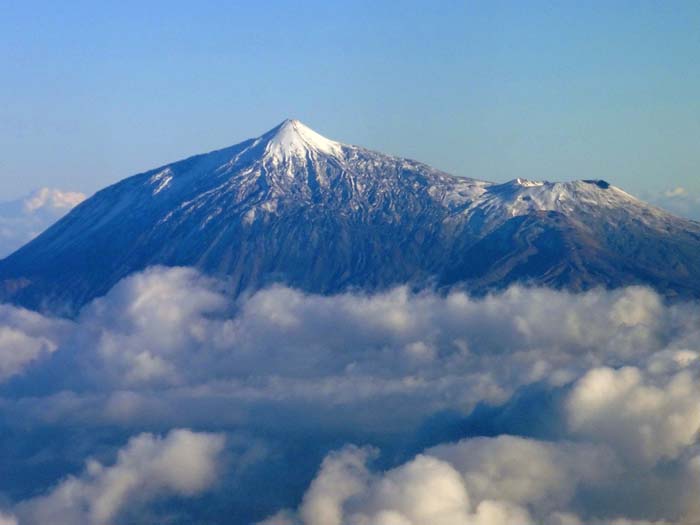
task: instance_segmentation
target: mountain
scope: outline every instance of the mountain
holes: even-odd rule
[[[477,293],[519,282],[579,290],[597,286],[614,287],[632,284],[648,284],[670,296],[700,297],[700,223],[678,218],[647,204],[600,179],[555,183],[517,179],[500,184],[449,175],[418,162],[328,140],[296,120],[287,120],[264,135],[224,149],[182,160],[126,179],[95,194],[45,232],[0,263],[1,298],[29,307],[70,313],[111,288],[121,278],[152,265],[193,265],[208,274],[225,278],[235,295],[278,281],[311,292],[327,294],[349,289],[376,290],[402,283],[443,287],[458,285]]]
[[[0,203],[0,258],[8,255],[36,236],[86,198],[82,193],[49,188],[41,188],[20,199]]]

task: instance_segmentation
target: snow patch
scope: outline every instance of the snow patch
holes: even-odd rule
[[[518,185],[525,187],[536,187],[543,186],[545,182],[538,181],[534,181],[522,178],[516,178],[515,181]]]
[[[260,206],[263,210],[269,213],[273,213],[277,211],[278,203],[277,199],[273,199],[265,202]]]
[[[248,225],[252,224],[255,220],[256,216],[256,210],[255,208],[251,208],[250,210],[246,212],[243,218],[243,222]]]
[[[154,175],[149,179],[149,183],[153,185],[157,185],[153,192],[153,195],[156,195],[169,186],[173,178],[172,174],[172,170],[169,168],[167,168]]]

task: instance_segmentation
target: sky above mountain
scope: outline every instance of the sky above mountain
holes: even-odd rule
[[[265,130],[286,117],[299,118],[324,135],[341,141],[416,159],[455,174],[502,182],[517,177],[554,180],[603,178],[635,194],[653,198],[681,188],[692,201],[700,192],[698,137],[700,133],[699,3],[695,2],[588,2],[584,5],[507,2],[455,3],[451,6],[414,2],[355,2],[341,10],[325,2],[270,2],[264,6],[218,2],[128,2],[97,4],[82,1],[65,4],[43,1],[4,3],[0,19],[0,98],[5,102],[0,109],[0,200],[11,200],[42,186],[68,188],[87,193],[154,165],[236,143]]]

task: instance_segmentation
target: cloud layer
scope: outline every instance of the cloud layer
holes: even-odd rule
[[[225,285],[187,268],[153,268],[126,279],[71,320],[49,318],[6,305],[0,306],[0,448],[8,453],[0,480],[0,509],[31,524],[62,504],[65,514],[86,523],[138,523],[166,511],[156,503],[163,496],[203,496],[179,503],[168,520],[306,525],[545,524],[610,523],[617,520],[682,523],[700,519],[696,496],[700,481],[700,307],[693,303],[669,304],[648,288],[597,290],[581,294],[517,287],[478,299],[459,292],[442,295],[399,288],[373,295],[310,296],[284,287],[273,287],[234,303],[226,297]],[[225,455],[226,469],[215,468]]]

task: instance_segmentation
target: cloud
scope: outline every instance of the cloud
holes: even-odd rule
[[[65,213],[85,200],[86,196],[82,193],[48,188],[41,188],[23,199],[23,207],[26,212],[31,213],[40,210],[46,210],[50,213],[57,216]]]
[[[0,304],[0,382],[20,373],[33,362],[50,354],[58,348],[57,338],[66,331],[67,323],[57,320],[48,319],[36,313]]]
[[[166,270],[156,268],[137,274],[118,283],[106,297],[98,299],[85,308],[78,321],[78,331],[95,339],[86,345],[98,353],[114,381],[129,384],[160,382],[178,383],[179,379],[178,363],[184,371],[190,368],[181,360],[197,358],[191,351],[208,343],[224,327],[209,321],[209,314],[222,312],[227,303],[223,295],[215,290],[215,282],[202,276],[192,268],[177,268]]]
[[[473,498],[479,501],[503,499],[519,505],[529,505],[543,513],[564,505],[570,501],[580,483],[598,484],[619,471],[614,455],[604,448],[564,442],[552,443],[510,436],[500,436],[495,438],[476,438],[453,444],[443,445],[430,449],[427,453],[450,463],[463,474],[465,484]]]
[[[684,196],[688,194],[688,192],[685,188],[681,187],[675,187],[675,188],[667,190],[664,192],[664,196],[667,197],[671,198],[676,197],[680,197]]]
[[[695,523],[698,517],[697,494],[698,457],[684,464],[689,476],[673,481],[665,479],[671,486],[658,491],[661,485],[647,485],[634,477],[640,473],[623,469],[612,451],[603,446],[576,442],[547,442],[510,436],[468,439],[428,449],[405,463],[387,470],[372,469],[370,465],[376,454],[372,449],[349,446],[328,455],[308,488],[298,512],[286,510],[260,523],[272,525],[278,516],[291,525],[420,525],[427,523],[442,525],[515,525],[519,524],[578,525],[585,523],[600,525]],[[650,503],[655,513],[664,512],[664,493],[668,488],[682,493],[682,503],[672,511],[671,519],[644,519],[641,515],[648,511],[640,508]],[[611,505],[604,498],[631,498]]]
[[[575,515],[552,511],[552,507],[566,506],[573,496],[577,484],[599,482],[603,476],[614,472],[614,464],[609,463],[609,455],[590,447],[572,444],[553,444],[513,437],[500,437],[462,441],[428,450],[402,465],[383,472],[372,472],[366,464],[373,455],[371,450],[349,447],[331,454],[324,460],[319,472],[307,491],[299,511],[299,520],[304,525],[421,525],[427,523],[438,525],[509,525],[537,523],[578,523]],[[603,465],[604,473],[595,465]]]
[[[656,194],[648,194],[644,196],[649,202],[666,210],[676,215],[696,220],[700,220],[700,194],[696,191],[692,191],[682,187],[675,187]]]
[[[634,459],[653,463],[662,458],[674,459],[686,448],[697,440],[700,429],[700,383],[694,375],[685,371],[677,373],[666,380],[656,381],[651,377],[646,377],[643,371],[635,367],[624,367],[617,370],[604,367],[591,370],[576,383],[567,404],[569,423],[573,431],[610,444],[615,447],[624,455]]]
[[[134,434],[151,443],[174,428],[193,428],[226,436],[226,455],[236,458],[220,476],[213,504],[178,503],[179,521],[228,522],[233,508],[238,523],[292,524],[341,525],[425,523],[493,523],[526,522],[564,525],[624,520],[674,523],[700,517],[691,489],[697,479],[700,372],[700,306],[687,302],[669,303],[650,289],[640,287],[579,293],[518,287],[476,299],[463,293],[410,292],[405,286],[375,294],[310,295],[284,287],[273,287],[234,302],[226,295],[226,285],[188,268],[152,268],[127,278],[71,320],[54,319],[4,304],[0,310],[0,368],[0,451],[0,494],[18,517],[39,520],[39,510],[64,503],[82,519],[111,515],[116,523],[125,511],[147,522],[148,503],[163,495],[188,495],[186,490],[162,480],[149,457],[159,457],[161,446],[144,446],[136,469],[105,454]],[[97,457],[99,467],[76,474],[87,456]],[[132,479],[120,493],[109,480]],[[113,500],[100,515],[92,502]]]
[[[365,463],[374,452],[368,448],[347,447],[341,451],[331,454],[324,459],[319,474],[314,480],[305,496],[300,511],[301,519],[308,525],[342,525],[344,520],[343,513],[343,507],[347,500],[362,493],[366,488],[371,476]]]
[[[52,345],[50,341],[42,338],[33,338],[28,336],[21,332],[5,326],[0,326],[0,381],[19,372],[26,366],[41,355],[55,350],[55,346]]]
[[[150,434],[142,434],[132,438],[124,448],[120,450],[114,465],[106,466],[95,460],[88,461],[84,472],[78,477],[70,476],[59,483],[47,494],[17,504],[16,512],[22,524],[67,524],[106,525],[113,522],[127,506],[143,504],[157,497],[165,495],[194,496],[209,488],[217,479],[218,460],[224,445],[223,436],[214,434],[198,433],[183,429],[178,429],[161,438]]]
[[[8,255],[36,236],[85,199],[86,195],[81,193],[48,188],[42,188],[18,200],[0,203],[0,258]]]
[[[124,280],[102,298],[87,306],[75,321],[60,321],[39,317],[45,329],[33,331],[7,323],[27,344],[26,359],[11,364],[14,375],[38,363],[39,369],[60,368],[63,389],[89,391],[108,399],[107,410],[96,408],[96,417],[168,417],[172,424],[189,426],[193,421],[175,418],[167,403],[218,403],[225,399],[239,407],[263,403],[287,403],[313,405],[320,416],[326,413],[331,419],[338,406],[348,406],[346,427],[362,423],[365,414],[349,407],[372,400],[383,413],[382,424],[387,428],[411,428],[439,410],[456,410],[466,415],[479,403],[503,404],[520,388],[541,381],[558,388],[605,363],[638,362],[685,338],[690,340],[699,333],[689,305],[666,306],[656,293],[641,287],[608,292],[598,290],[579,295],[542,289],[515,288],[477,300],[457,291],[444,297],[430,292],[413,294],[403,287],[374,295],[313,296],[282,287],[269,288],[235,305],[228,300],[221,284],[187,268],[153,268]],[[37,407],[37,412],[71,418],[75,411],[60,416],[61,405],[53,410]],[[36,352],[40,340],[57,351]],[[194,408],[193,418],[203,417],[202,407]],[[6,307],[16,317],[28,314]],[[158,396],[151,396],[154,388],[162,391]],[[235,417],[238,409],[223,417]]]

